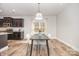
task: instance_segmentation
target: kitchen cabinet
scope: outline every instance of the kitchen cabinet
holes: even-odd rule
[[[10,17],[4,17],[3,22],[3,26],[6,27],[11,27],[12,25],[12,18]]]
[[[12,34],[8,34],[8,40],[21,40],[22,39],[21,36],[21,32],[13,32]]]
[[[7,40],[7,34],[4,34],[0,35],[0,49],[8,45]]]
[[[18,18],[6,17],[2,18],[4,19],[0,19],[0,27],[3,27],[1,26],[6,27],[24,27],[24,19],[22,18]]]
[[[23,27],[24,25],[24,20],[21,18],[13,18],[12,23],[12,27]]]
[[[8,34],[8,40],[12,40],[14,37],[13,36],[13,32],[12,34]]]
[[[3,25],[3,19],[0,19],[0,27],[4,26]]]
[[[19,40],[21,39],[21,32],[15,32],[13,33],[14,39]]]

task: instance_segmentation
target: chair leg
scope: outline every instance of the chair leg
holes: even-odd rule
[[[0,55],[1,57],[1,52]]]
[[[27,57],[29,50],[28,52],[29,48],[29,44],[28,42],[27,49],[26,55]]]

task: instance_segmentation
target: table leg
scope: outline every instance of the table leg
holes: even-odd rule
[[[40,54],[40,44],[37,46],[39,47],[38,52],[39,50],[39,56]]]
[[[47,49],[48,57],[49,55],[49,49],[48,40],[46,40]]]
[[[33,44],[33,40],[30,42],[32,42],[31,45],[30,56],[32,55],[32,50]]]

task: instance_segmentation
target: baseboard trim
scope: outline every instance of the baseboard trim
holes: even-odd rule
[[[66,45],[70,47],[76,51],[79,51],[79,50],[68,43],[58,38],[55,38]]]
[[[6,46],[2,48],[1,47],[0,52],[4,51],[8,49],[8,46]]]

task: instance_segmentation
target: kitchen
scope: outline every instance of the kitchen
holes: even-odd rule
[[[6,47],[8,47],[8,40],[20,40],[24,38],[23,35],[24,34],[23,27],[23,19],[19,18],[14,18],[16,19],[9,17],[2,17],[4,18],[0,19],[0,47],[1,51]],[[1,48],[2,48],[2,49],[1,50]]]

